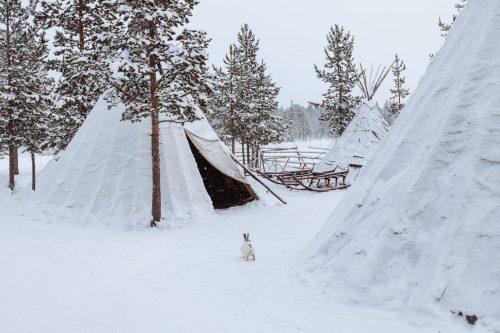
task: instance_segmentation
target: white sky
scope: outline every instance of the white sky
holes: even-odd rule
[[[326,86],[315,76],[313,64],[323,65],[325,61],[323,52],[329,27],[335,24],[341,24],[355,36],[355,59],[357,63],[361,62],[366,67],[392,63],[394,54],[398,53],[407,65],[406,77],[408,86],[413,92],[429,62],[429,54],[437,51],[443,42],[437,24],[438,16],[449,21],[454,11],[453,5],[459,0],[269,0],[200,0],[191,23],[191,27],[205,30],[212,39],[209,50],[211,62],[220,66],[230,44],[235,42],[237,32],[243,23],[248,23],[260,40],[260,50],[259,55],[266,63],[274,79],[282,89],[279,98],[280,103],[287,107],[292,99],[294,103],[305,104],[309,101],[321,101],[321,94],[326,91]],[[382,103],[389,95],[389,90],[392,84],[392,76],[389,76],[376,97]]]

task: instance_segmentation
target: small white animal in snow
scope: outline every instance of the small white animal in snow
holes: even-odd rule
[[[248,261],[251,257],[254,261],[256,260],[256,256],[249,237],[249,233],[243,234],[243,236],[244,240],[241,246],[241,252],[245,260]]]

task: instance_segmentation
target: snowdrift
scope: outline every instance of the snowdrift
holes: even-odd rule
[[[305,259],[307,276],[321,283],[340,299],[393,308],[410,308],[436,313],[436,309],[474,314],[479,317],[478,325],[484,325],[492,329],[500,328],[500,25],[500,0],[470,0],[468,6],[457,20],[442,49],[435,57],[407,106],[398,119],[374,158],[312,242]]]
[[[130,228],[147,226],[151,218],[152,174],[151,167],[151,125],[148,119],[138,123],[120,121],[125,106],[119,105],[110,110],[102,97],[96,105],[66,150],[47,165],[40,174],[35,203],[50,220],[76,220],[79,224],[112,225]],[[173,225],[187,221],[197,221],[210,219],[214,212],[213,200],[225,199],[226,189],[233,185],[229,194],[235,197],[248,189],[249,200],[255,196],[242,173],[234,163],[206,120],[201,120],[183,127],[177,124],[161,123],[160,128],[162,213],[169,225]],[[215,196],[211,197],[208,192],[214,192]],[[214,177],[210,172],[218,172]],[[200,161],[205,164],[199,166]]]

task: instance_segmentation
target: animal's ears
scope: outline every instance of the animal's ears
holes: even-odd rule
[[[247,242],[249,239],[249,233],[246,234]]]
[[[247,240],[247,236],[244,232],[243,237],[245,241]]]

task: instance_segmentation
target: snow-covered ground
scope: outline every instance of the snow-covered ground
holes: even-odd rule
[[[324,194],[276,190],[290,202],[287,206],[276,204],[271,197],[244,207],[217,212],[217,221],[172,229],[148,229],[140,231],[79,227],[66,220],[50,224],[36,222],[36,212],[29,209],[25,198],[29,197],[29,159],[21,155],[21,173],[18,192],[12,196],[5,187],[7,160],[0,160],[0,297],[0,333],[34,332],[73,332],[287,332],[344,332],[396,333],[407,332],[466,332],[465,326],[455,319],[384,312],[380,310],[338,303],[315,286],[303,282],[299,277],[296,259],[346,192],[332,192]],[[239,248],[243,232],[249,232],[258,256],[256,262],[245,262],[240,257]],[[46,163],[48,158],[40,158],[40,164]]]
[[[323,285],[334,297],[393,310],[416,309],[423,312],[464,313],[478,330],[500,333],[500,73],[500,0],[469,0],[465,9],[455,22],[442,49],[437,53],[423,78],[374,157],[312,242],[309,253],[304,257],[304,266],[311,280]]]

